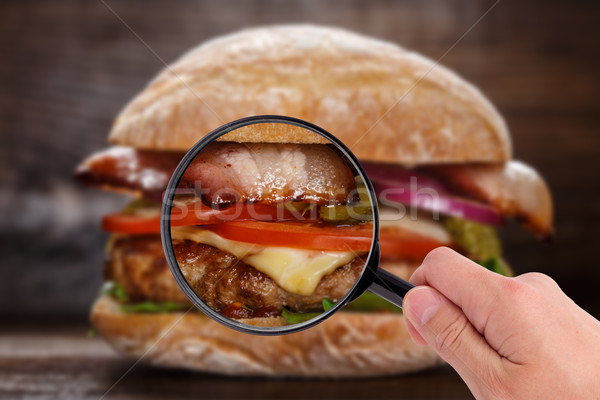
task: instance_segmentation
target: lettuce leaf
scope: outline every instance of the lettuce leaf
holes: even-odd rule
[[[324,311],[328,311],[330,308],[334,306],[335,302],[327,298],[324,298],[322,301]]]
[[[190,308],[190,306],[184,304],[172,302],[160,302],[147,301],[139,303],[122,304],[120,307],[121,312],[126,313],[167,313],[171,312],[184,310]]]
[[[130,300],[126,292],[122,286],[115,282],[107,281],[103,285],[100,291],[100,295],[108,295],[121,302],[126,302]]]
[[[309,320],[318,316],[322,314],[321,312],[312,312],[308,313],[296,312],[291,311],[285,308],[281,310],[282,317],[290,324],[295,324],[303,322]],[[335,303],[335,302],[327,298],[322,299],[323,312],[328,311]]]
[[[121,312],[128,313],[165,313],[183,310],[189,308],[189,305],[173,302],[166,302],[146,301],[138,303],[129,303],[130,299],[122,286],[115,282],[107,281],[103,285],[100,291],[100,295],[108,295],[121,303],[120,308]]]
[[[293,312],[285,308],[283,308],[281,312],[282,317],[286,320],[287,323],[291,324],[295,324],[303,322],[319,316],[321,314],[320,312],[306,313]]]

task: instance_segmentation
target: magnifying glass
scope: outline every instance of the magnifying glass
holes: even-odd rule
[[[377,202],[372,184],[359,162],[345,145],[322,128],[295,118],[268,115],[244,118],[224,125],[205,136],[182,159],[172,176],[165,192],[161,215],[161,238],[167,262],[179,286],[196,307],[219,323],[242,332],[265,335],[276,335],[297,332],[320,323],[368,290],[401,307],[403,297],[414,286],[380,268],[379,221]]]

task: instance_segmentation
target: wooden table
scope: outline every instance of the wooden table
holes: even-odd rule
[[[19,398],[26,395],[35,398],[80,399],[100,399],[104,394],[106,399],[206,399],[213,398],[236,399],[303,399],[315,397],[333,399],[405,398],[410,399],[427,398],[462,399],[471,397],[467,387],[450,367],[446,366],[424,372],[397,377],[370,379],[320,380],[288,379],[232,378],[191,372],[183,370],[166,370],[145,365],[119,356],[100,339],[86,337],[86,327],[69,326],[40,328],[39,326],[21,326],[0,334],[0,398]]]

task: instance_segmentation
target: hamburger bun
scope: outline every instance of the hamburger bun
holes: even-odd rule
[[[447,69],[422,56],[392,44],[339,29],[306,25],[292,25],[249,29],[209,41],[190,51],[162,72],[137,96],[129,103],[116,119],[109,138],[112,143],[144,149],[186,151],[207,133],[227,122],[251,115],[272,114],[285,115],[309,121],[331,132],[349,147],[359,159],[407,164],[484,162],[505,162],[511,158],[511,142],[505,123],[494,107],[478,90]],[[238,133],[235,141],[281,142],[290,140],[291,136],[277,132],[256,133],[249,129],[248,134]]]
[[[144,362],[165,367],[181,367],[226,375],[316,377],[361,377],[391,375],[427,368],[441,363],[440,359],[431,348],[417,345],[410,339],[403,316],[396,314],[337,313],[326,321],[308,330],[293,334],[280,336],[258,336],[241,333],[221,325],[193,309],[185,313],[149,314],[125,314],[120,311],[118,303],[110,297],[104,296],[95,301],[91,314],[91,321],[101,335],[118,351],[136,358],[143,357]],[[263,318],[253,322],[272,327],[276,322]]]

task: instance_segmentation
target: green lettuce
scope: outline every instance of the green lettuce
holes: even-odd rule
[[[319,312],[303,313],[298,312],[294,312],[284,308],[281,310],[281,314],[288,324],[295,324],[307,321],[313,318],[317,317],[323,313]]]
[[[294,312],[284,308],[280,311],[282,316],[288,324],[295,324],[303,322],[319,316],[322,312],[310,312],[306,313],[300,312]],[[335,302],[327,298],[322,299],[323,312],[327,311],[335,304]]]
[[[115,282],[107,281],[102,287],[100,293],[102,295],[107,295],[122,303],[120,306],[120,310],[125,313],[165,313],[187,309],[189,306],[184,304],[165,301],[167,302],[146,301],[138,303],[130,303],[130,300],[126,292],[122,286]]]
[[[167,313],[171,312],[184,310],[190,308],[190,306],[184,304],[172,302],[162,302],[147,301],[139,303],[122,304],[120,307],[121,312],[128,313]]]
[[[115,282],[107,281],[103,285],[100,291],[100,295],[108,295],[121,302],[128,302],[129,298],[126,292],[122,286]]]

